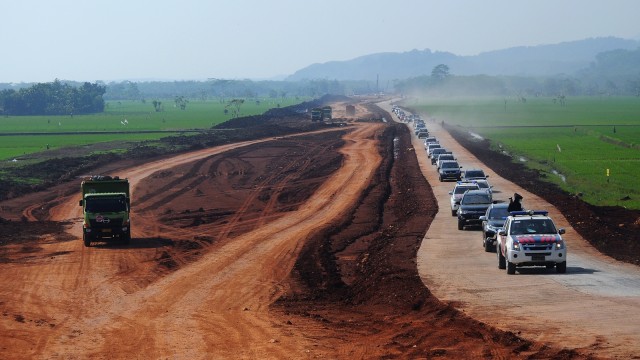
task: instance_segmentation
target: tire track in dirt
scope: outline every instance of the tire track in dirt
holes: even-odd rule
[[[311,342],[274,324],[268,312],[268,304],[277,297],[280,287],[279,282],[286,277],[302,241],[310,231],[340,215],[358,195],[366,179],[375,168],[378,155],[370,144],[373,140],[359,138],[378,126],[366,126],[361,130],[355,130],[353,140],[345,146],[346,160],[344,166],[328,181],[295,213],[274,221],[270,225],[239,236],[197,262],[128,297],[126,304],[112,304],[102,308],[107,316],[85,321],[94,328],[100,329],[98,338],[79,342],[86,354],[101,354],[109,351],[115,357],[134,354],[156,357],[169,354],[180,357],[193,357],[202,354],[224,358],[255,357],[282,358],[304,354],[304,350],[313,349]]]

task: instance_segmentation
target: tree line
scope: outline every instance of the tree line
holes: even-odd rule
[[[7,115],[63,115],[86,114],[104,112],[105,104],[103,97],[106,91],[106,86],[95,83],[86,82],[77,87],[72,86],[66,83],[63,83],[56,79],[55,81],[48,83],[37,83],[31,86],[17,90],[13,89],[5,89],[0,91],[0,114]]]

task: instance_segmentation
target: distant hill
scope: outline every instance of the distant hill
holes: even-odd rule
[[[432,69],[439,64],[447,64],[452,75],[508,75],[531,76],[550,76],[560,74],[572,74],[589,66],[595,60],[598,53],[619,49],[634,50],[640,47],[640,41],[610,37],[603,37],[546,45],[516,47],[482,53],[474,56],[460,56],[447,52],[433,52],[428,49],[397,53],[380,53],[368,55],[345,61],[335,61],[319,64],[314,64],[297,71],[285,79],[291,81],[307,79],[348,80],[375,80],[378,75],[381,81],[407,78],[431,74]]]

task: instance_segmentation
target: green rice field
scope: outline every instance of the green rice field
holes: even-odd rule
[[[228,114],[224,110],[228,103],[217,100],[201,101],[190,101],[184,111],[177,107],[172,99],[162,100],[164,111],[156,112],[151,101],[144,103],[137,101],[114,101],[108,102],[104,113],[88,115],[62,116],[16,116],[0,117],[0,161],[18,159],[37,152],[96,143],[118,141],[123,143],[157,139],[187,130],[206,129],[231,119],[232,107],[228,107]],[[277,99],[246,100],[240,107],[240,116],[245,116],[261,114],[272,108],[289,106],[299,103],[304,100],[292,98]],[[75,132],[98,132],[89,134],[72,134]],[[108,132],[112,133],[99,134],[99,132]]]
[[[566,103],[562,105],[550,98],[531,98],[523,102],[511,99],[497,98],[455,99],[424,99],[408,101],[406,104],[433,119],[466,128],[484,138],[490,139],[493,147],[505,151],[513,156],[514,161],[522,161],[530,167],[539,169],[547,173],[550,181],[575,194],[581,194],[584,200],[595,205],[617,205],[640,210],[640,97],[580,97],[566,99]]]

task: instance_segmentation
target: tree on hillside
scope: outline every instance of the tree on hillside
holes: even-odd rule
[[[450,76],[450,70],[448,66],[444,64],[440,64],[436,66],[435,66],[432,71],[431,76],[434,80],[438,81],[438,82],[443,80]]]

